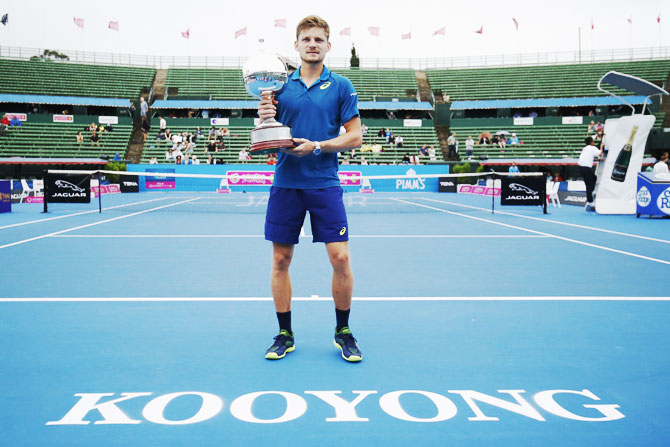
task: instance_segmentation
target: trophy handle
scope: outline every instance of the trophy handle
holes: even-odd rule
[[[276,118],[269,118],[264,120],[261,126],[265,127],[270,126],[274,126],[281,125],[274,119]],[[273,101],[275,96],[273,90],[265,90],[260,93],[262,99],[263,98],[267,96],[270,96]]]

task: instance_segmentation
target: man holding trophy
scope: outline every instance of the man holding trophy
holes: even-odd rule
[[[329,24],[317,16],[308,16],[297,25],[295,48],[300,54],[301,64],[298,70],[291,75],[281,89],[266,90],[262,92],[258,109],[261,125],[251,133],[257,132],[258,137],[252,136],[252,147],[266,152],[279,151],[277,164],[266,215],[265,238],[273,243],[273,256],[271,285],[280,331],[266,352],[266,359],[280,359],[296,348],[291,325],[291,304],[292,292],[289,268],[307,210],[309,211],[314,242],[324,242],[333,269],[332,288],[337,320],[334,343],[342,352],[342,357],[349,362],[362,361],[362,354],[350,330],[348,321],[353,289],[353,275],[349,262],[348,226],[338,174],[338,162],[337,153],[359,147],[362,142],[361,123],[357,105],[358,99],[357,93],[349,80],[330,71],[323,62],[331,46],[329,39]],[[245,66],[245,83],[250,79],[276,79],[272,70],[264,76],[248,74]],[[339,135],[341,125],[346,129],[346,133]],[[292,139],[293,144],[285,144],[287,136]],[[273,121],[275,116],[281,123],[265,124]]]

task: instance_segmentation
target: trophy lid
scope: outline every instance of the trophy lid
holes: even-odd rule
[[[281,89],[288,80],[288,71],[286,65],[278,55],[261,53],[248,59],[243,66],[243,78],[247,92],[254,97],[260,98],[262,91],[276,91]]]

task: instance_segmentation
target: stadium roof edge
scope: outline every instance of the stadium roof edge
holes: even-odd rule
[[[571,107],[594,106],[617,106],[623,104],[616,98],[604,96],[600,97],[559,98],[512,99],[500,100],[452,101],[451,110],[493,109],[508,108],[532,108],[555,107]],[[645,96],[623,96],[632,104],[644,104]]]
[[[258,105],[258,100],[157,100],[150,107],[154,109],[256,109]],[[358,105],[360,110],[418,110],[433,111],[433,105],[428,102],[378,101],[359,101]]]
[[[17,103],[40,104],[73,105],[93,106],[114,107],[130,107],[131,104],[129,99],[115,98],[81,97],[71,96],[36,95],[12,94],[2,93],[0,96],[0,103]]]

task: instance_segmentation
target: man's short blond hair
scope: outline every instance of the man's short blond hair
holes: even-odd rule
[[[311,15],[301,20],[297,26],[296,31],[296,41],[301,31],[314,27],[321,28],[324,30],[327,40],[329,40],[330,30],[328,23],[323,19],[315,15]]]

